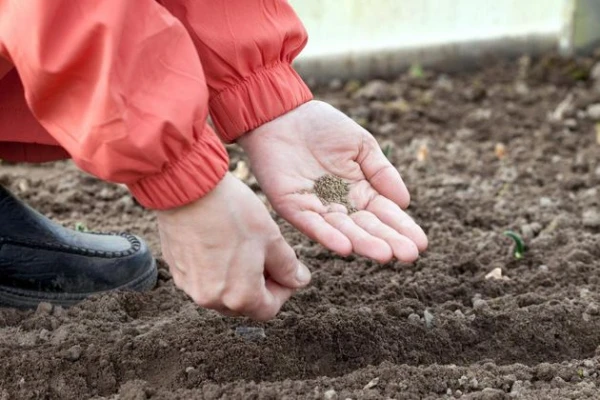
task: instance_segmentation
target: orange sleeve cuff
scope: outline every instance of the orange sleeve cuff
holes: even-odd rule
[[[288,112],[305,103],[312,100],[313,96],[310,90],[290,64],[285,61],[274,65],[260,69],[245,79],[223,90],[210,98],[209,106],[212,119],[222,139],[228,142],[233,142],[245,133]]]
[[[148,176],[132,184],[128,184],[129,190],[142,206],[152,209],[160,210],[173,208],[187,204],[201,198],[216,186],[228,171],[228,155],[222,143],[209,126],[206,125],[202,133],[189,151],[180,158],[166,166],[160,174]]]

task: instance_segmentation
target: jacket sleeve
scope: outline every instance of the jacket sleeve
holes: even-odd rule
[[[225,141],[232,142],[244,133],[261,125],[287,112],[312,99],[311,92],[290,64],[307,43],[307,34],[302,24],[286,0],[159,0],[163,5],[187,27],[202,61],[210,93],[210,113],[218,132]]]
[[[210,191],[220,180],[228,169],[227,153],[217,136],[206,123],[208,112],[208,90],[200,61],[191,38],[182,24],[153,0],[77,0],[0,0],[0,54],[15,66],[24,85],[26,101],[32,112],[42,125],[70,154],[77,165],[86,171],[103,179],[127,184],[134,196],[146,207],[158,209],[171,208],[191,202]]]

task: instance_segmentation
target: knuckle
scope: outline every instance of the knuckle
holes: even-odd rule
[[[213,307],[219,303],[219,295],[217,291],[206,290],[201,287],[190,290],[192,291],[188,292],[188,293],[194,302],[202,307],[209,308]]]
[[[226,293],[222,298],[222,303],[228,308],[234,311],[241,312],[256,309],[260,301],[260,299],[256,291],[249,290],[244,288],[245,289],[233,290]]]

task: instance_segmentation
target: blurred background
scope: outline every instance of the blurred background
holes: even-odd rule
[[[512,56],[526,53],[532,55],[557,50],[564,54],[588,50],[597,44],[600,34],[600,1],[596,0],[430,0],[410,1],[388,0],[343,0],[332,2],[317,0],[290,0],[310,34],[309,44],[297,62],[297,67],[305,77],[326,81],[331,78],[363,78],[369,76],[392,76],[400,69],[417,63],[426,67],[442,65],[447,69],[460,68],[474,60],[487,55]]]

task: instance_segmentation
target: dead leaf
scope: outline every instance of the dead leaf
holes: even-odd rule
[[[429,151],[427,144],[423,144],[425,143],[421,144],[417,152],[417,159],[419,162],[423,162],[427,160],[428,159]]]
[[[378,385],[380,379],[381,378],[377,377],[373,379],[368,383],[368,384],[364,386],[363,390],[367,390],[372,388]]]
[[[249,178],[250,171],[247,165],[244,161],[238,161],[238,162],[235,169],[232,173],[234,176],[243,181],[245,181]]]
[[[504,144],[500,143],[496,143],[494,151],[496,156],[499,160],[503,160],[506,156],[506,147]]]
[[[501,268],[494,268],[492,271],[485,275],[485,279],[487,280],[492,279],[497,280],[501,280],[502,278],[502,272]]]

